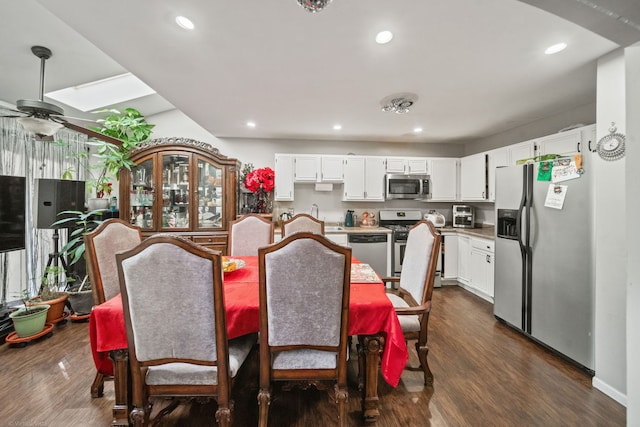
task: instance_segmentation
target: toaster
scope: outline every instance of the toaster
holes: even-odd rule
[[[424,219],[429,221],[436,227],[444,227],[445,225],[445,218],[443,214],[441,214],[434,210],[430,210],[424,215]]]

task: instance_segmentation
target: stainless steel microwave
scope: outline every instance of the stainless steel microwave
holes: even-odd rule
[[[400,199],[423,200],[427,200],[431,198],[431,188],[429,175],[411,175],[387,174],[385,177],[385,192],[387,200]]]

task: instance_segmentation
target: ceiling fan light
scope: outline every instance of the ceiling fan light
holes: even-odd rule
[[[17,119],[17,121],[26,131],[34,134],[38,136],[53,136],[58,131],[64,127],[64,125],[49,120],[36,118],[32,117],[22,117]]]
[[[302,7],[309,12],[314,13],[322,11],[326,6],[330,4],[332,0],[297,0],[298,4]]]

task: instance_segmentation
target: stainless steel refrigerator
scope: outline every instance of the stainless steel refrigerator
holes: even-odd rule
[[[495,279],[494,316],[593,373],[594,290],[591,263],[592,258],[590,190],[586,176],[559,183],[567,186],[562,210],[544,206],[551,181],[537,181],[537,165],[523,165],[496,169],[496,203]]]

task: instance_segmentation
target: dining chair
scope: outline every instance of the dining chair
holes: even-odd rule
[[[211,250],[178,236],[157,235],[148,238],[131,250],[116,255],[129,353],[133,406],[129,417],[136,426],[149,425],[153,397],[171,397],[174,401],[158,413],[153,421],[156,425],[161,418],[177,407],[180,401],[186,399],[214,399],[218,402],[215,418],[222,427],[231,425],[233,405],[231,391],[233,379],[257,341],[257,332],[227,341],[226,311],[224,303],[222,257],[221,252]],[[167,321],[167,312],[172,314]]]
[[[271,244],[274,240],[274,224],[260,216],[255,214],[248,214],[239,219],[229,222],[229,256],[257,256],[259,247]]]
[[[385,282],[399,283],[399,287],[390,289],[387,295],[395,308],[406,340],[417,340],[415,346],[423,372],[425,385],[433,384],[433,375],[430,370],[427,359],[428,351],[428,323],[432,302],[432,295],[442,237],[430,221],[420,220],[409,230],[400,277],[389,277],[381,279]]]
[[[282,236],[283,238],[293,233],[302,232],[310,232],[324,235],[324,228],[325,224],[324,221],[319,220],[308,214],[301,213],[296,215],[292,218],[282,223]]]
[[[85,257],[93,295],[94,305],[98,305],[117,295],[120,291],[117,273],[115,254],[121,251],[128,250],[139,244],[142,240],[140,228],[131,225],[126,221],[116,218],[106,219],[92,231],[84,235]],[[105,374],[99,367],[91,387],[91,397],[101,397],[103,393]],[[111,362],[106,358],[103,362],[111,368]]]
[[[306,232],[292,234],[274,245],[259,248],[260,364],[258,401],[259,407],[259,426],[266,427],[273,382],[286,382],[307,388],[311,383],[320,389],[329,388],[328,382],[333,384],[333,396],[338,408],[338,421],[340,426],[346,426],[347,374],[347,362],[348,340],[347,332],[350,294],[351,249],[333,243],[322,235]]]

